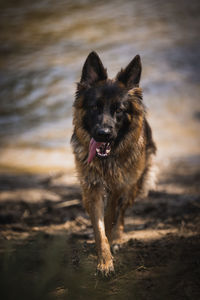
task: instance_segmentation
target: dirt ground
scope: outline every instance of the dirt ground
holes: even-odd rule
[[[61,173],[50,175],[2,173],[0,177],[0,288],[2,300],[27,299],[105,299],[151,299],[200,299],[200,183],[199,160],[194,157],[182,160],[173,160],[166,166],[161,167],[156,191],[151,191],[148,198],[136,201],[134,206],[127,211],[124,239],[112,248],[115,259],[115,273],[111,278],[103,279],[95,274],[96,260],[96,255],[91,224],[81,205],[81,195],[79,186],[72,173],[66,174]]]

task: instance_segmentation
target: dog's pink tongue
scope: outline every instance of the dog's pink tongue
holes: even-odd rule
[[[92,138],[90,141],[89,149],[88,162],[89,163],[91,162],[94,157],[96,153],[96,148],[97,148],[102,144],[101,142],[97,142]]]

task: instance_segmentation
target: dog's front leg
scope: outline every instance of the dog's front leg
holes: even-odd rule
[[[113,260],[110,249],[110,246],[107,238],[105,233],[104,216],[104,208],[103,193],[101,193],[101,191],[95,189],[90,193],[89,198],[90,196],[89,205],[89,210],[91,221],[93,226],[96,244],[98,257],[98,261],[97,270],[107,276],[112,272],[114,271]]]

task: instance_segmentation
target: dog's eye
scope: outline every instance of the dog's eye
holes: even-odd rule
[[[121,108],[117,108],[116,111],[117,115],[118,114],[122,113],[122,109]]]

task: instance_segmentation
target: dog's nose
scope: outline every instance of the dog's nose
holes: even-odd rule
[[[97,134],[98,138],[100,138],[102,140],[108,140],[111,135],[111,130],[108,128],[100,128],[97,130]]]

